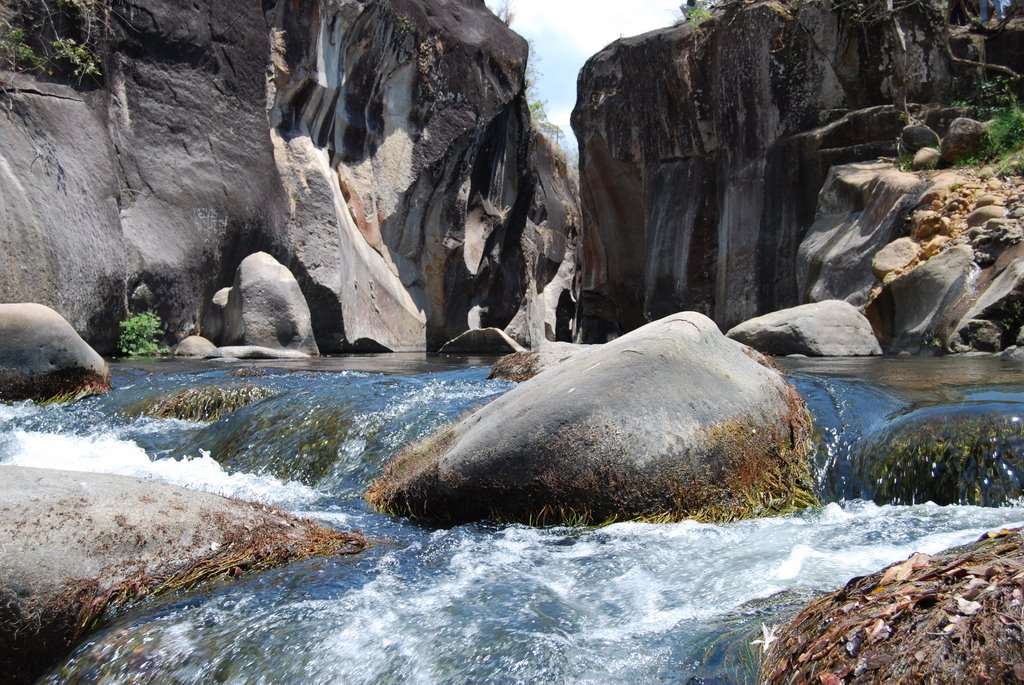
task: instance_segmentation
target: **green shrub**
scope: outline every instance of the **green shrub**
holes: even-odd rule
[[[996,113],[988,133],[988,151],[991,156],[1000,157],[1018,151],[1024,144],[1024,109],[1013,107]]]
[[[167,351],[159,347],[159,341],[163,334],[162,323],[159,317],[151,312],[143,312],[131,316],[120,324],[120,335],[117,346],[120,353],[125,356],[150,356],[163,353]]]

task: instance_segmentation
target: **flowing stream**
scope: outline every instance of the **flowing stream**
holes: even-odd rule
[[[259,366],[170,361],[114,366],[114,392],[68,406],[0,405],[0,464],[106,472],[151,478],[192,488],[268,502],[341,528],[362,530],[374,544],[357,557],[312,560],[260,575],[149,600],[117,615],[40,681],[50,683],[755,683],[760,645],[752,644],[765,630],[789,619],[807,599],[918,551],[933,552],[973,540],[987,530],[1024,524],[1018,468],[1024,449],[1018,428],[1024,413],[1024,367],[992,359],[788,361],[791,378],[812,409],[819,437],[816,469],[824,506],[795,515],[723,525],[622,523],[595,529],[478,524],[438,531],[370,511],[362,495],[394,450],[509,390],[511,383],[486,380],[486,360],[394,355]],[[184,388],[213,383],[253,383],[272,391],[271,396],[209,424],[137,417],[139,406]]]

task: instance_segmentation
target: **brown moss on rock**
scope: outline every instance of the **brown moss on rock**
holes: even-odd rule
[[[0,401],[11,401],[32,400],[43,403],[74,401],[88,396],[102,394],[110,391],[111,387],[108,376],[90,370],[73,368],[60,370],[40,375],[27,375],[6,371],[0,367]]]
[[[159,400],[140,409],[137,413],[158,418],[174,418],[187,421],[200,422],[214,421],[230,413],[274,394],[270,389],[252,384],[232,384],[228,385],[213,385],[184,389],[167,398]]]
[[[770,649],[762,667],[764,682],[773,685],[804,683],[832,685],[863,683],[1008,683],[1024,681],[1024,538],[1017,528],[986,534],[976,543],[931,556],[919,554],[868,576],[853,579],[842,589],[812,602],[785,627]]]
[[[355,554],[368,545],[361,534],[336,531],[268,506],[234,500],[157,483],[116,476],[0,466],[0,548],[5,551],[0,557],[0,672],[5,683],[31,682],[116,610],[152,595],[187,589],[210,579],[235,578],[305,558]]]

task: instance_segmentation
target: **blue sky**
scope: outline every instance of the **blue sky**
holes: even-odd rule
[[[576,144],[568,121],[575,103],[577,75],[586,60],[609,43],[622,36],[629,36],[670,25],[681,0],[635,0],[626,3],[621,0],[512,0],[513,20],[511,27],[521,35],[532,41],[536,52],[530,59],[539,59],[537,66],[541,74],[537,89],[540,98],[546,101],[549,119],[564,129],[570,145]],[[499,5],[499,0],[486,0],[492,9]]]

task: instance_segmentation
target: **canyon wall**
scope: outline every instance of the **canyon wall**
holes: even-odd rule
[[[588,61],[580,75],[573,126],[580,143],[583,227],[579,247],[579,300],[577,340],[600,343],[672,312],[693,309],[711,316],[724,330],[755,315],[809,301],[800,289],[795,268],[800,241],[814,221],[817,196],[831,166],[895,153],[895,141],[906,120],[894,103],[947,101],[954,92],[953,66],[946,45],[946,25],[940,8],[929,3],[909,4],[893,14],[855,18],[824,2],[813,1],[794,6],[773,2],[727,5],[698,27],[683,25],[616,41]]]
[[[72,85],[4,71],[0,124],[0,246],[0,301],[38,301],[58,309],[100,352],[112,351],[119,321],[130,311],[154,310],[166,321],[170,342],[200,332],[213,293],[231,283],[236,267],[247,254],[265,250],[294,272],[309,304],[320,351],[432,350],[471,327],[501,327],[527,346],[571,328],[571,280],[579,212],[565,168],[532,130],[523,86],[528,46],[476,0],[300,0],[173,3],[164,1],[117,0],[100,4],[106,29],[98,46],[103,75]],[[26,24],[44,0],[21,0],[15,10]]]

